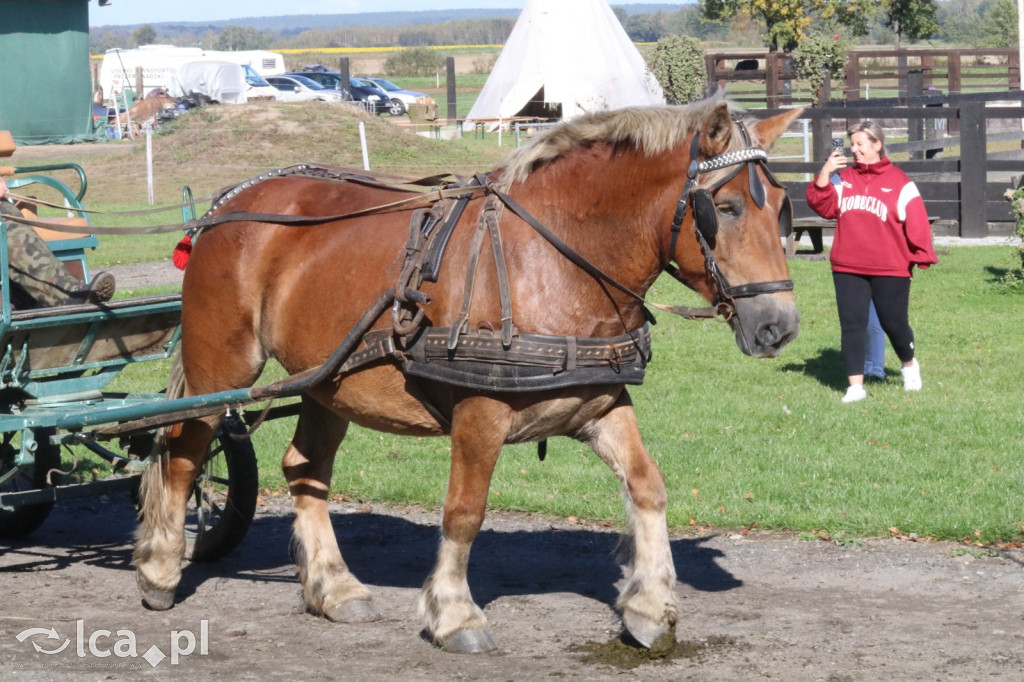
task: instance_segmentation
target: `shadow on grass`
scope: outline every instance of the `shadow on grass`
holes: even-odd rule
[[[782,371],[793,372],[800,372],[816,380],[824,386],[839,390],[844,390],[848,383],[839,349],[835,348],[823,348],[818,350],[818,355],[803,360],[803,362],[790,362],[782,367]]]

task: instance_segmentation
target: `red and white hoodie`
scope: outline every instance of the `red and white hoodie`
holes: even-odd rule
[[[805,192],[808,206],[822,217],[837,220],[830,258],[833,271],[876,276],[910,277],[913,265],[924,269],[938,261],[932,245],[932,234],[924,203],[915,184],[886,157],[871,165],[858,164],[839,171],[839,183],[820,188],[812,181]]]

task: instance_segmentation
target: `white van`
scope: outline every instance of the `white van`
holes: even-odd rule
[[[115,100],[125,89],[136,91],[136,69],[142,67],[142,92],[135,94],[142,98],[154,89],[170,89],[182,65],[192,62],[211,61],[229,61],[239,65],[243,72],[246,88],[244,96],[233,98],[237,102],[242,103],[249,100],[264,99],[275,100],[279,99],[277,90],[268,84],[254,67],[249,64],[253,56],[239,57],[234,53],[222,51],[205,51],[199,48],[181,47],[166,45],[149,45],[131,49],[114,48],[106,51],[100,68],[99,85],[106,100]],[[228,60],[227,55],[235,56]]]

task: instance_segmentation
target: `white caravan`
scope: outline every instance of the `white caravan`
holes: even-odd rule
[[[170,90],[176,81],[180,67],[192,62],[226,61],[240,65],[245,83],[245,92],[232,98],[233,102],[242,103],[249,100],[262,99],[278,100],[278,91],[267,83],[251,63],[255,60],[262,66],[271,60],[264,61],[251,51],[247,53],[236,53],[221,51],[208,51],[196,48],[161,45],[149,45],[131,49],[116,48],[106,51],[100,70],[99,82],[104,98],[114,101],[125,89],[136,91],[136,68],[142,68],[142,91],[136,96],[143,97],[155,89]]]

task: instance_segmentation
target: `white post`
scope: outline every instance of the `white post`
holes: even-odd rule
[[[116,128],[115,131],[115,135],[114,139],[122,140],[121,129],[121,119],[119,111],[119,103],[115,97],[114,101],[115,121]]]
[[[147,176],[147,192],[149,205],[154,205],[153,169],[152,144],[152,128],[148,124],[145,128],[146,142]]]
[[[135,136],[133,132],[131,124],[130,111],[130,107],[127,98],[127,93],[122,90],[122,94],[124,99],[126,112],[125,113],[126,122],[128,134],[129,137],[134,139]]]
[[[363,162],[364,170],[370,170],[365,130],[365,122],[361,121],[359,123],[359,131]]]

